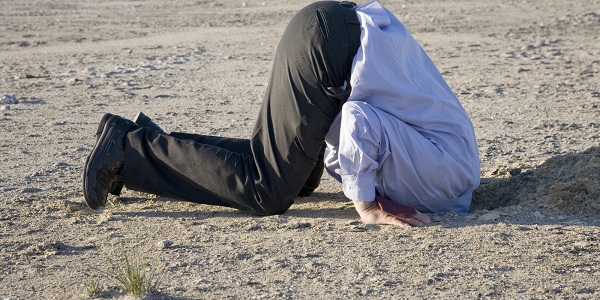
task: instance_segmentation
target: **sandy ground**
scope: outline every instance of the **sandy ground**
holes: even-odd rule
[[[0,93],[16,97],[2,97],[0,105],[0,295],[5,299],[90,299],[86,286],[99,282],[98,298],[123,298],[120,285],[103,272],[125,255],[148,256],[161,275],[159,290],[152,298],[165,299],[265,298],[288,299],[453,299],[493,298],[516,299],[600,299],[600,149],[600,51],[600,1],[535,0],[487,1],[480,0],[380,1],[402,20],[433,59],[473,119],[479,143],[482,167],[482,185],[474,196],[473,211],[466,216],[432,215],[434,222],[425,228],[401,228],[363,225],[336,182],[326,177],[314,196],[300,200],[284,216],[254,217],[231,209],[184,203],[126,190],[121,198],[111,197],[107,209],[96,213],[83,206],[81,176],[84,160],[93,147],[96,124],[105,111],[131,117],[141,109],[167,130],[242,137],[250,134],[268,78],[275,48],[286,22],[309,0],[147,1],[2,0],[0,4]]]

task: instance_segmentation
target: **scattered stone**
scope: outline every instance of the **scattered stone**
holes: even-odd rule
[[[67,125],[68,123],[68,121],[64,120],[61,121],[53,122],[52,125]]]
[[[99,225],[109,221],[112,220],[112,215],[111,213],[107,211],[103,211],[98,217],[96,221],[96,224]]]
[[[0,96],[0,104],[18,104],[19,101],[18,100],[14,95],[2,94],[4,95]]]
[[[76,78],[72,78],[67,81],[70,85],[77,85],[82,83],[83,81],[82,79]]]
[[[248,260],[252,258],[252,255],[248,253],[241,253],[237,255],[237,259],[240,260]]]
[[[65,167],[69,166],[69,164],[64,162],[58,162],[54,164],[55,169],[56,168]]]
[[[295,222],[287,225],[287,228],[290,229],[307,229],[312,227],[312,224],[307,222]]]
[[[245,228],[246,231],[256,231],[261,229],[262,228],[260,224],[256,224],[257,223],[253,224],[250,224],[247,226]]]
[[[49,76],[41,75],[25,74],[24,78],[29,79],[46,78]]]
[[[22,99],[22,103],[31,104],[44,104],[45,102],[44,100],[34,97],[33,97],[26,99]]]
[[[516,57],[514,52],[507,52],[502,54],[501,53],[501,57],[508,58],[514,58]]]
[[[344,227],[349,231],[354,232],[362,232],[367,231],[367,229],[363,223],[359,221],[351,221],[345,224],[344,223]]]
[[[53,241],[49,242],[41,242],[35,245],[32,245],[26,249],[25,248],[24,254],[29,255],[43,255],[48,256],[53,255],[57,255],[59,251],[60,250],[65,248],[65,246],[62,242],[58,241]]]
[[[156,243],[156,246],[161,249],[163,249],[170,248],[173,244],[174,242],[170,240],[161,240]]]
[[[10,105],[4,105],[0,107],[0,110],[3,111],[7,111],[11,109]]]
[[[509,173],[511,176],[515,176],[521,173],[522,171],[522,169],[520,168],[515,168],[510,170],[509,169]]]
[[[589,249],[591,245],[589,242],[581,241],[579,242],[577,242],[573,243],[570,250],[574,252],[585,251]]]
[[[115,75],[119,74],[119,72],[114,71],[111,71],[101,74],[101,77],[104,78],[110,78],[114,76]]]
[[[81,205],[79,205],[72,203],[65,202],[64,204],[64,208],[65,212],[70,213],[71,213],[82,210],[81,209]]]

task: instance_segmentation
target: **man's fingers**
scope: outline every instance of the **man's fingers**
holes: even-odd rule
[[[406,222],[412,226],[419,226],[417,227],[423,226],[430,223],[431,221],[430,217],[420,212],[418,212],[410,218],[402,219],[405,223]]]
[[[412,226],[416,227],[420,227],[425,225],[426,224],[417,219],[412,217],[411,217],[404,219],[399,219],[402,221]]]
[[[395,217],[398,220],[405,224],[416,227],[420,227],[430,223],[431,221],[430,217],[422,213],[418,212],[417,213],[410,217],[403,218]]]
[[[389,204],[392,201],[388,200],[386,201],[380,201],[378,206],[378,202],[370,202],[354,201],[355,208],[361,217],[362,221],[367,224],[391,225],[402,226],[413,226],[420,227],[431,222],[430,217],[412,208],[394,203],[390,206],[385,204]],[[407,212],[410,208],[410,215],[404,215],[402,211],[406,208]],[[392,208],[387,211],[381,207],[381,202],[385,202],[383,206],[387,208]]]
[[[390,215],[390,218],[387,220],[386,225],[392,225],[404,227],[409,226],[415,226],[402,219],[400,219],[396,217]]]
[[[431,221],[430,217],[429,216],[424,214],[420,212],[417,212],[416,214],[411,217],[425,224],[429,224]]]
[[[400,226],[407,226],[420,227],[425,225],[425,223],[424,223],[418,219],[412,217],[402,218],[386,213],[385,217],[381,218],[381,224],[393,225]]]

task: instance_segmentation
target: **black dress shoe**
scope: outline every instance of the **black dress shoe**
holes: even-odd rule
[[[100,137],[104,129],[105,123],[114,115],[109,113],[106,113],[102,118],[98,126],[96,134],[96,139],[97,141]],[[122,190],[124,186],[124,182],[121,180],[117,180],[111,187],[108,193],[118,196],[120,195]]]
[[[150,128],[162,134],[166,133],[157,124],[153,122],[151,118],[147,116],[142,112],[139,112],[135,118],[135,122],[138,126]],[[124,186],[124,182],[121,180],[116,180],[109,190],[109,193],[116,196],[119,196]],[[107,112],[102,118],[97,129],[96,135],[96,139],[98,140],[104,128],[105,123],[114,115]]]
[[[105,205],[108,194],[114,187],[115,183],[119,181],[119,176],[123,168],[124,156],[124,140],[128,132],[138,126],[133,122],[115,115],[114,114],[102,119],[104,126],[93,150],[86,160],[83,177],[84,198],[88,206],[94,210]]]
[[[104,127],[107,121],[114,115],[109,113],[105,113],[103,117],[101,119],[99,124],[97,128],[96,136],[96,140],[98,140],[100,136],[104,129]]]

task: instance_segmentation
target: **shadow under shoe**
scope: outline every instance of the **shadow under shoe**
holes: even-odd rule
[[[131,121],[115,115],[105,116],[102,119],[103,128],[91,153],[86,160],[83,177],[84,193],[84,197],[87,205],[94,210],[105,205],[109,191],[113,190],[123,168],[124,154],[124,141],[127,133],[138,126]]]

